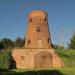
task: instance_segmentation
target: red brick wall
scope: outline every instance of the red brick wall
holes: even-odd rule
[[[25,48],[38,48],[37,45],[37,41],[40,40],[42,41],[42,48],[51,48],[51,38],[49,32],[48,24],[48,20],[47,13],[45,11],[39,10],[35,10],[37,11],[33,11],[28,14],[28,24],[27,31],[25,39],[26,43],[25,44]],[[39,28],[40,31],[38,31]],[[28,41],[29,41],[29,42],[28,43]]]

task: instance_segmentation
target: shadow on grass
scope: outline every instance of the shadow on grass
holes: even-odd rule
[[[8,71],[5,73],[0,74],[2,75],[66,75],[57,70],[41,70],[37,71],[33,70],[35,71],[30,71],[20,72]]]

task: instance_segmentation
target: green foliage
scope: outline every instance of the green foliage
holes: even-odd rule
[[[11,57],[10,53],[5,51],[1,51],[0,54],[0,69],[9,69],[10,67],[11,61]]]
[[[73,49],[75,49],[75,32],[74,34],[70,40],[70,43],[68,44],[68,48]]]
[[[63,69],[54,69],[40,70],[30,70],[20,69],[16,69],[5,72],[1,72],[0,74],[3,75],[75,75],[75,69],[65,68],[61,68]]]
[[[75,50],[69,49],[56,49],[56,51],[62,59],[65,65],[63,66],[66,68],[75,68]]]
[[[5,39],[2,39],[0,43],[1,43],[0,46],[2,46],[2,49],[10,49],[14,47],[14,42],[8,38],[3,38]]]
[[[15,47],[18,48],[22,48],[23,47],[25,42],[23,41],[25,40],[19,37],[17,37],[15,41]]]
[[[14,39],[14,41],[8,38],[5,38],[1,39],[0,44],[0,50],[12,50],[14,48],[22,48],[23,47],[25,43],[25,39],[23,39],[19,37],[17,37],[15,41]]]
[[[4,73],[1,73],[1,75],[9,75],[7,74],[12,75],[65,75],[63,73],[58,70],[38,70],[34,71],[36,70],[30,71],[32,70],[28,71],[21,71],[19,70],[18,72],[14,71],[15,72],[12,71]]]
[[[4,48],[4,46],[2,42],[0,40],[0,50],[3,50]]]
[[[64,49],[64,47],[56,44],[52,44],[52,47],[55,49]]]

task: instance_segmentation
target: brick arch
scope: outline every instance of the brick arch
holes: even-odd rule
[[[43,51],[40,52],[35,55],[34,56],[34,68],[48,68],[52,67],[52,56],[49,52]]]

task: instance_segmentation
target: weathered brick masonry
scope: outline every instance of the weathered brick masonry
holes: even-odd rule
[[[38,68],[47,69],[45,68],[57,67],[59,68],[63,66],[61,59],[59,57],[52,47],[51,39],[48,26],[48,15],[46,11],[40,10],[33,10],[35,11],[31,11],[28,15],[28,24],[27,31],[25,39],[25,49],[14,49],[12,53],[12,55],[14,59],[16,62],[16,67],[19,68],[31,69]]]

